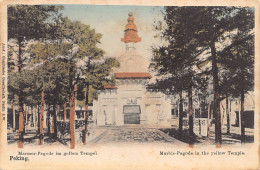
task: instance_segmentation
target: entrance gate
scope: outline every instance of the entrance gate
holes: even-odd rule
[[[124,117],[124,124],[140,124],[140,118],[141,110],[139,105],[125,105],[123,109]]]

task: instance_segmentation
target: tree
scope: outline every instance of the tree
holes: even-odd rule
[[[220,102],[223,98],[221,98],[221,91],[219,82],[220,80],[219,78],[220,56],[217,54],[221,51],[217,50],[216,44],[221,42],[229,37],[231,32],[235,30],[238,26],[234,23],[237,23],[236,18],[238,8],[234,7],[202,7],[197,17],[197,21],[198,23],[195,30],[196,32],[196,37],[198,40],[200,46],[210,50],[210,56],[208,59],[212,63],[211,69],[211,73],[213,77],[213,90],[214,94],[213,105],[213,114],[215,117],[215,138],[216,146],[220,148],[222,141],[221,123]],[[204,22],[198,22],[202,20]]]
[[[197,47],[203,47],[207,50],[210,49],[210,57],[207,59],[210,60],[212,65],[211,67],[211,71],[213,78],[213,86],[214,98],[213,113],[215,116],[215,137],[216,147],[220,147],[222,142],[221,127],[220,101],[223,99],[220,96],[219,73],[220,56],[218,54],[219,52],[216,47],[216,44],[229,37],[231,32],[238,28],[237,22],[237,10],[240,8],[232,7],[200,7],[197,12],[192,14],[192,15],[196,16],[193,21],[194,26],[193,27],[194,36],[197,43]],[[207,60],[204,61],[207,62]]]
[[[68,90],[69,88],[69,72],[68,68],[72,67],[75,68],[75,62],[71,62],[68,58],[70,54],[69,50],[71,49],[72,44],[65,42],[61,42],[57,39],[51,42],[45,43],[38,42],[34,44],[30,45],[29,51],[30,51],[31,60],[30,65],[39,65],[40,71],[37,78],[39,81],[40,86],[37,88],[40,88],[42,93],[41,107],[43,108],[45,103],[46,103],[48,107],[47,118],[48,134],[52,134],[52,137],[56,138],[57,133],[56,122],[56,105],[59,105],[68,102],[69,94]],[[52,104],[53,112],[50,111],[50,107]],[[41,115],[43,115],[43,109],[41,111]],[[40,143],[41,143],[42,138],[41,136]],[[46,48],[48,50],[46,53]]]
[[[62,7],[60,6],[37,6],[17,5],[12,6],[8,7],[8,39],[15,39],[18,47],[18,60],[17,65],[18,69],[18,73],[21,73],[23,67],[24,62],[22,57],[23,53],[23,49],[25,46],[24,41],[32,39],[40,39],[44,37],[47,31],[47,19],[49,19],[52,14],[57,14]],[[24,124],[23,119],[23,96],[22,91],[21,82],[18,82],[19,88],[19,92],[17,93],[18,97],[19,119],[19,126],[18,137],[19,135],[18,143],[18,147],[21,148],[23,147],[22,140],[23,142],[23,128]]]
[[[75,148],[74,129],[75,101],[77,97],[77,86],[82,80],[82,70],[85,66],[84,74],[88,76],[88,80],[83,83],[89,89],[90,85],[94,89],[100,89],[103,83],[113,82],[107,78],[114,66],[119,65],[115,59],[106,59],[100,62],[95,61],[93,66],[93,60],[98,60],[103,56],[104,51],[97,47],[102,35],[97,33],[87,25],[83,24],[78,21],[72,21],[66,17],[62,17],[59,13],[61,7],[57,6],[17,6],[11,6],[8,10],[9,18],[8,23],[11,28],[9,31],[9,40],[16,39],[19,47],[18,60],[18,71],[17,76],[12,76],[10,89],[17,93],[20,102],[21,120],[23,120],[22,113],[22,106],[24,102],[31,105],[40,101],[41,107],[39,128],[40,134],[39,144],[43,143],[43,118],[44,104],[47,104],[49,110],[50,106],[53,105],[52,120],[52,131],[56,137],[57,130],[55,125],[56,119],[56,106],[69,101],[70,105],[70,120],[71,142],[71,148]],[[21,79],[22,67],[31,75],[27,80],[26,88],[21,86],[26,83],[15,80],[25,81]],[[25,55],[26,50],[26,66],[24,64],[22,53]],[[95,74],[99,79],[91,78],[91,74]],[[34,40],[28,44],[27,40]],[[82,65],[85,61],[88,66]],[[92,65],[94,70],[89,70]],[[32,17],[37,14],[40,17]],[[19,82],[17,88],[15,82]],[[10,61],[10,66],[14,65]],[[48,110],[47,117],[50,114]],[[91,81],[94,81],[93,86]],[[15,97],[15,94],[10,95]],[[13,101],[16,98],[12,97]],[[29,16],[29,14],[35,14]],[[22,136],[22,133],[18,135]]]
[[[86,87],[85,92],[85,128],[83,134],[83,140],[84,146],[86,143],[87,130],[88,120],[88,104],[93,101],[89,101],[90,93],[90,87],[95,91],[100,90],[104,88],[104,85],[114,85],[115,81],[114,79],[109,77],[113,67],[119,67],[119,61],[114,58],[109,58],[103,59],[99,58],[102,56],[96,56],[92,57],[88,57],[88,59],[86,63],[85,64],[85,69],[83,69],[83,74],[86,78],[82,84]]]
[[[191,72],[193,64],[200,65],[210,62],[211,64],[211,68],[205,71],[207,74],[211,72],[213,79],[213,90],[214,94],[213,105],[213,115],[215,115],[215,138],[216,146],[219,148],[222,142],[221,131],[221,125],[220,102],[223,98],[221,98],[221,92],[219,74],[219,67],[221,67],[221,57],[224,55],[220,55],[221,51],[227,46],[224,42],[223,48],[217,48],[216,44],[221,43],[225,40],[231,37],[231,32],[241,28],[241,32],[245,32],[246,27],[242,28],[241,26],[246,22],[244,18],[242,24],[236,22],[241,19],[240,8],[234,7],[167,7],[165,11],[165,21],[166,27],[163,31],[162,37],[168,41],[168,47],[172,47],[172,51],[163,48],[159,48],[158,53],[161,55],[157,55],[158,61],[153,60],[160,64],[159,71],[164,70],[163,67],[168,68],[172,68],[171,62],[173,62],[171,56],[178,56],[184,58],[177,61],[182,67],[187,69],[186,73],[190,73],[191,76],[190,80],[196,80],[196,75],[194,78],[194,72]],[[196,56],[204,55],[203,52],[209,54],[209,57],[202,59]],[[191,87],[192,87],[190,83],[188,90],[189,95],[191,100]],[[198,74],[198,79],[200,79],[200,74]],[[165,69],[168,73],[171,71]],[[173,68],[177,69],[178,65]],[[162,29],[162,26],[157,27]],[[163,55],[168,56],[163,58]],[[206,73],[201,73],[202,75]],[[197,70],[195,70],[196,74]]]
[[[65,17],[62,21],[63,24],[62,24],[60,29],[62,33],[62,37],[63,37],[68,40],[73,45],[69,52],[71,52],[69,60],[71,63],[75,62],[77,67],[76,68],[70,67],[69,68],[70,78],[69,82],[70,100],[70,118],[71,140],[71,148],[74,149],[75,147],[74,124],[74,120],[73,116],[75,115],[75,109],[74,111],[75,106],[76,90],[77,86],[80,81],[82,72],[82,66],[83,65],[79,64],[85,61],[88,65],[92,59],[97,59],[104,55],[104,51],[96,46],[98,45],[96,44],[100,43],[100,38],[101,40],[102,35],[95,32],[95,30],[90,28],[90,26],[80,23],[82,22],[76,21],[72,21]],[[87,118],[87,111],[84,113],[86,114],[85,118]],[[75,46],[75,44],[77,49],[73,50]],[[75,74],[72,71],[76,69]],[[86,90],[86,93],[88,93],[88,90]],[[87,109],[87,105],[86,103],[86,107]]]
[[[174,74],[170,76],[165,78],[165,77],[160,78],[162,79],[157,79],[154,88],[157,89],[161,89],[159,90],[165,93],[165,94],[172,95],[178,94],[179,96],[179,104],[178,102],[179,108],[179,122],[178,135],[178,139],[182,140],[183,138],[183,118],[184,114],[183,109],[183,92],[186,88],[186,84],[184,87],[183,81],[187,82],[184,76],[178,74]]]
[[[219,55],[221,56],[221,62],[225,67],[228,73],[230,73],[225,76],[230,80],[225,84],[230,91],[230,95],[236,97],[240,96],[241,104],[241,114],[240,112],[241,120],[241,143],[245,143],[245,124],[244,105],[245,93],[253,90],[254,84],[254,30],[253,32],[254,26],[254,11],[250,8],[242,8],[238,10],[237,14],[235,17],[236,20],[240,20],[242,22],[237,23],[237,34],[231,38],[231,44],[223,49]]]
[[[182,112],[183,108],[182,99],[182,90],[188,90],[189,106],[189,139],[191,146],[194,142],[193,121],[192,94],[192,90],[194,87],[195,74],[194,67],[197,61],[197,56],[204,50],[197,50],[197,39],[194,38],[196,32],[193,32],[194,26],[193,20],[195,19],[196,15],[190,15],[197,12],[198,7],[194,8],[186,7],[166,7],[164,21],[165,19],[165,27],[162,31],[162,38],[169,43],[165,46],[153,49],[154,56],[152,60],[156,70],[158,70],[159,74],[170,74],[169,76],[171,77],[169,83],[173,83],[174,88],[179,94],[180,102],[180,106],[181,110],[179,116],[179,137],[183,136],[182,135],[182,125],[183,119]]]
[[[42,72],[43,76],[41,77],[45,77],[47,76],[46,80],[42,80],[43,88],[46,93],[47,98],[46,99],[47,103],[55,105],[59,103],[69,101],[70,105],[70,120],[71,142],[71,148],[75,148],[74,131],[74,119],[75,111],[76,89],[82,78],[82,71],[83,67],[82,63],[90,61],[94,59],[99,59],[104,53],[102,49],[96,47],[97,43],[100,43],[101,34],[96,34],[94,29],[90,29],[90,26],[83,24],[78,21],[72,21],[65,17],[59,17],[57,20],[57,24],[52,24],[52,34],[55,39],[52,39],[52,43],[47,41],[47,44],[39,43],[33,44],[30,49],[32,61],[30,62],[33,64],[41,62],[46,59],[48,62]],[[56,71],[58,71],[57,75],[58,79],[54,77]],[[65,76],[62,81],[60,74]],[[57,116],[53,115],[51,116],[54,118]],[[57,59],[57,63],[53,61]],[[57,89],[63,89],[57,94],[60,91]],[[47,52],[43,52],[47,49]],[[60,70],[56,70],[57,67]],[[63,80],[67,81],[63,83]]]

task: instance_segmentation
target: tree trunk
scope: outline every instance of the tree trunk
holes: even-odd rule
[[[58,112],[57,116],[57,120],[60,120],[60,105],[58,105],[58,110],[57,114]]]
[[[200,120],[201,117],[201,110],[203,109],[199,108],[199,133],[201,136],[201,121],[200,123],[201,119]]]
[[[230,98],[230,105],[229,110],[230,108],[230,113],[233,111],[231,109],[232,101]]]
[[[240,114],[241,118],[241,142],[243,145],[246,141],[245,136],[245,122],[244,107],[244,82],[242,82],[241,95],[241,110]]]
[[[83,138],[83,144],[86,145],[87,132],[88,118],[88,111],[87,113],[88,109],[88,105],[89,97],[88,99],[89,91],[89,83],[87,83],[86,88],[86,94],[85,98],[86,96],[85,105],[85,127],[83,135],[84,140]],[[89,58],[88,57],[87,72],[90,72],[90,63],[91,59]]]
[[[194,143],[194,139],[193,124],[193,115],[192,100],[192,77],[190,77],[190,84],[188,88],[188,92],[189,106],[189,146],[192,146]]]
[[[70,116],[69,120],[70,124],[70,149],[75,149],[75,105],[77,90],[77,84],[75,84],[70,99]]]
[[[88,97],[89,93],[88,95],[89,91],[89,84],[87,84],[86,89],[85,104],[85,128],[83,134],[83,144],[86,145],[87,133],[88,118],[88,111],[87,113],[88,109],[88,102],[89,98]]]
[[[229,107],[228,98],[226,95],[226,109],[227,123],[227,134],[230,134],[230,118]]]
[[[40,115],[38,115],[38,119],[39,131],[39,140],[38,144],[41,145],[43,144],[44,136],[43,128],[44,114],[44,104],[45,102],[44,97],[45,95],[43,89],[42,91],[41,98],[41,102]],[[44,59],[44,65],[45,67],[47,63],[48,53],[48,48],[47,43],[45,43],[46,51],[46,55]],[[47,115],[49,113],[48,111]]]
[[[182,92],[182,88],[179,93],[180,102],[179,105],[179,138],[181,141],[183,134],[183,103]]]
[[[12,123],[13,127],[12,131],[15,132],[15,113],[14,102],[12,102],[12,107],[13,121],[13,125]]]
[[[213,85],[214,98],[213,105],[213,115],[215,115],[215,140],[216,146],[217,148],[221,147],[222,141],[221,126],[221,122],[220,103],[220,95],[219,80],[219,76],[217,63],[217,59],[215,43],[216,37],[214,28],[215,24],[215,22],[213,18],[214,16],[214,14],[212,14],[211,19],[210,35],[210,45],[212,61],[212,67]]]
[[[210,109],[211,102],[209,102],[208,105],[208,117],[207,121],[208,119],[207,124],[207,137],[211,136],[210,135],[210,117],[211,107]]]
[[[37,133],[40,134],[40,116],[41,112],[40,114],[41,106],[42,105],[38,105],[36,109],[37,111]]]
[[[213,115],[215,115],[215,137],[216,147],[221,147],[222,142],[221,125],[221,121],[220,104],[220,100],[219,81],[218,66],[217,68],[216,53],[215,43],[213,40],[211,43],[212,62],[213,79],[213,83],[214,99],[213,111]]]
[[[37,131],[37,111],[36,107],[38,106],[34,107],[34,127]]]
[[[43,143],[43,134],[44,136],[43,131],[43,123],[44,117],[43,119],[44,111],[44,91],[42,91],[41,98],[40,116],[38,117],[39,127],[39,143],[37,144],[42,145]]]
[[[26,104],[25,106],[25,118],[26,116],[25,122],[27,126],[28,123],[28,108]]]
[[[54,110],[54,106],[53,104],[53,109],[51,115],[51,135],[53,138],[54,134],[54,114],[55,108]]]
[[[54,137],[56,140],[57,136],[57,118],[56,109],[56,105],[55,105],[53,110],[55,111],[53,111],[54,115]]]
[[[23,148],[23,142],[24,126],[23,109],[23,101],[22,90],[20,85],[20,81],[19,84],[18,102],[19,118],[19,122],[18,135],[18,148]],[[22,44],[21,45],[22,39],[22,37],[18,37],[18,44],[19,48],[18,53],[18,72],[21,73],[22,65],[22,48],[21,50]]]
[[[30,123],[30,127],[32,127],[34,121],[32,120],[34,120],[33,111],[33,106],[31,106],[31,112]]]
[[[48,103],[47,108],[47,121],[46,119],[47,123],[46,121],[47,127],[47,132],[49,136],[51,131],[50,118],[50,106]]]
[[[40,134],[40,119],[41,109],[41,105],[38,105],[37,108],[37,133]]]
[[[216,147],[221,147],[222,142],[221,125],[221,119],[220,106],[220,102],[219,97],[220,99],[219,86],[219,80],[217,68],[217,64],[214,58],[212,62],[213,64],[213,82],[214,100],[213,111],[213,115],[215,115],[215,137]]]
[[[24,128],[24,134],[26,132],[28,120],[28,114],[27,105],[23,106],[25,107],[25,121],[24,119],[25,123]]]
[[[51,129],[51,133],[53,138],[56,139],[57,135],[57,121],[56,108],[56,104],[53,105],[52,122],[51,120],[52,123],[51,126],[52,124]]]
[[[66,101],[64,104],[64,119],[63,119],[65,123],[66,119]]]
[[[24,124],[23,111],[23,107],[21,106],[22,104],[20,102],[22,101],[19,101],[19,123],[18,136],[18,148],[23,148],[23,140],[24,128]]]

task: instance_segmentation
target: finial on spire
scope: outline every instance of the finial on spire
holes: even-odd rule
[[[121,41],[127,43],[132,42],[136,43],[141,41],[141,39],[138,35],[138,31],[136,25],[134,24],[134,20],[133,13],[131,12],[129,12],[128,16],[129,16],[127,20],[128,22],[128,24],[126,26],[124,32],[125,30],[125,33],[124,38],[121,38]]]

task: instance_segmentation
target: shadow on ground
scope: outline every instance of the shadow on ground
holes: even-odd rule
[[[160,130],[166,134],[179,140],[188,144],[189,144],[190,140],[189,137],[189,133],[188,129],[184,129],[182,135],[182,137],[180,137],[178,129],[172,128],[166,128],[164,129],[158,129]],[[230,144],[241,143],[241,135],[239,134],[234,133],[226,134],[228,133],[223,133],[222,136],[222,143],[225,144]],[[194,136],[195,139],[193,139],[194,143],[194,144],[205,143],[209,143],[214,144],[214,134],[210,134],[213,135],[209,137],[203,136],[197,136],[195,133]],[[245,138],[246,143],[254,143],[254,136],[252,135],[246,135]]]
[[[47,144],[51,144],[57,142],[58,142],[64,145],[68,145],[68,142],[70,142],[70,138],[65,138],[61,139],[56,137],[55,138],[53,134],[44,133],[44,143]],[[23,143],[26,144],[38,144],[39,136],[39,134],[35,134],[35,132],[26,132],[23,136]],[[11,133],[7,135],[7,138],[8,144],[12,144],[17,142],[18,140],[18,138],[17,133]]]
[[[189,133],[188,129],[184,129],[182,134],[180,137],[178,130],[174,128],[168,128],[164,129],[158,129],[160,130],[168,135],[177,139],[181,141],[186,143],[190,143],[190,140]],[[199,142],[198,137],[197,135],[193,133],[193,138],[191,138],[193,144],[194,143],[199,143],[200,141]]]

